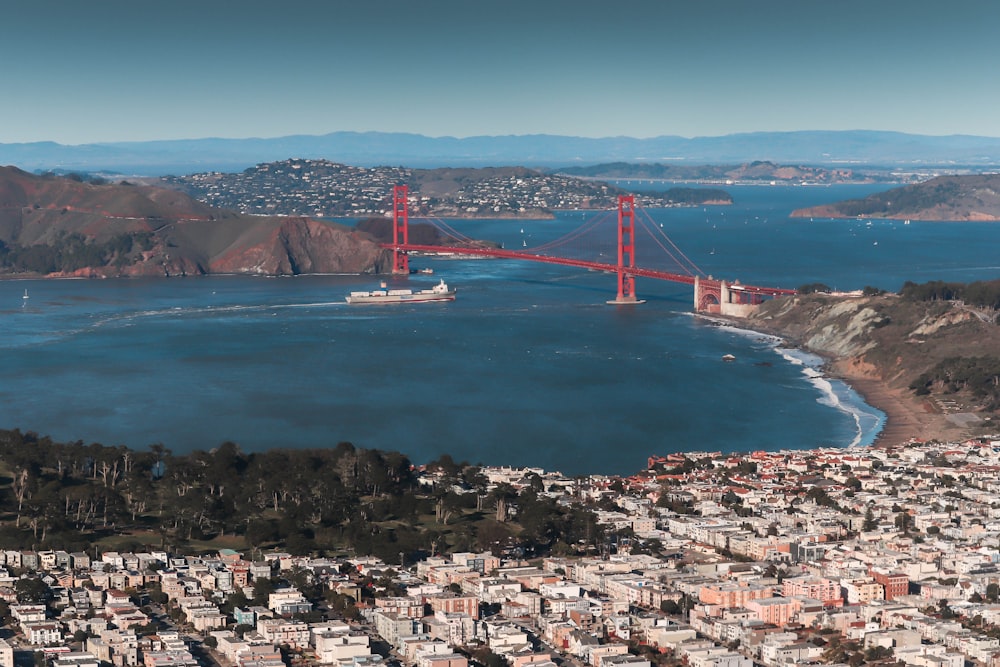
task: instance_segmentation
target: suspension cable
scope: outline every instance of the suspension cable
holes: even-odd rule
[[[642,215],[640,221],[649,235],[658,246],[684,271],[692,275],[704,276],[705,274],[696,264],[685,255],[669,237],[669,236],[658,227],[646,211],[640,207],[639,209]],[[661,238],[666,240],[673,252],[662,243]]]
[[[601,214],[593,217],[579,227],[572,230],[563,236],[530,249],[534,252],[543,250],[547,251],[555,248],[563,246],[590,232],[599,226],[606,223],[613,212],[609,211],[605,211]]]

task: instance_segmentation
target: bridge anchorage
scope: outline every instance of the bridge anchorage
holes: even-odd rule
[[[393,187],[393,243],[382,243],[381,247],[392,250],[392,274],[397,275],[410,274],[408,252],[445,253],[481,257],[516,259],[563,265],[617,274],[617,297],[606,302],[615,305],[634,305],[644,303],[636,294],[636,277],[656,279],[692,285],[694,289],[693,307],[696,312],[746,318],[765,299],[794,294],[795,290],[747,285],[719,280],[705,274],[692,262],[654,225],[648,225],[663,238],[654,240],[684,273],[637,267],[635,260],[636,232],[636,208],[633,194],[618,197],[617,262],[613,264],[547,254],[550,250],[562,245],[571,237],[580,237],[582,230],[575,230],[565,237],[527,251],[517,251],[480,246],[452,229],[443,229],[449,235],[466,243],[452,246],[411,244],[409,240],[408,188],[405,184]],[[442,221],[438,226],[447,227]]]

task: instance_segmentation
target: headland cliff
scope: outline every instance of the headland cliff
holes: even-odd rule
[[[767,301],[745,321],[743,325],[779,336],[827,359],[829,373],[848,382],[871,404],[887,414],[887,423],[879,437],[880,444],[895,445],[911,439],[954,441],[995,430],[1000,368],[1000,331],[994,310],[967,305],[958,301],[921,301],[890,294],[874,296],[847,296],[811,293]]]

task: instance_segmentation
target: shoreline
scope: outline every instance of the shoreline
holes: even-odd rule
[[[970,435],[969,430],[954,423],[927,397],[917,397],[907,389],[893,387],[880,378],[874,377],[852,367],[850,360],[832,359],[830,363],[831,375],[850,385],[867,403],[883,412],[886,416],[885,422],[873,442],[872,447],[886,448],[903,445],[913,441],[923,441],[938,440],[944,442],[955,442],[967,439]]]
[[[894,387],[876,375],[873,368],[862,367],[852,359],[832,357],[828,354],[811,349],[789,334],[749,320],[718,315],[707,315],[695,313],[695,316],[719,326],[728,326],[775,338],[783,342],[786,347],[797,348],[824,358],[824,375],[843,382],[852,388],[866,404],[884,413],[885,420],[870,447],[887,448],[904,445],[912,441],[927,441],[958,442],[971,437],[970,429],[952,422],[929,397],[918,397],[907,389]]]

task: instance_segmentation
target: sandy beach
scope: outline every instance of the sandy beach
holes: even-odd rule
[[[903,444],[914,439],[923,441],[936,440],[947,442],[962,441],[971,435],[968,428],[962,427],[950,420],[930,398],[916,396],[907,388],[893,388],[880,379],[871,376],[843,362],[836,361],[831,363],[831,372],[854,388],[868,403],[886,414],[886,423],[876,439],[875,446],[888,447]]]

